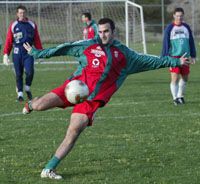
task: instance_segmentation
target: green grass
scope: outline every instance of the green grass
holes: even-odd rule
[[[55,181],[40,179],[40,174],[41,170],[54,152],[59,144],[62,140],[69,122],[71,108],[64,110],[60,109],[56,109],[43,112],[34,112],[29,115],[22,115],[21,112],[23,105],[15,102],[16,96],[14,78],[11,68],[0,66],[0,86],[1,90],[0,99],[1,104],[0,111],[0,183],[5,184],[40,184],[61,183],[84,184],[178,184],[198,184],[200,180],[200,116],[199,111],[200,107],[199,90],[200,92],[199,77],[200,64],[198,63],[191,67],[191,73],[190,80],[187,87],[186,99],[187,103],[183,106],[174,107],[171,101],[171,96],[169,90],[169,83],[170,77],[167,69],[147,72],[129,76],[127,80],[122,87],[113,97],[106,107],[97,111],[95,124],[84,131],[72,152],[63,161],[58,168],[58,172],[64,176],[64,180],[60,181]],[[34,82],[32,88],[34,96],[40,96],[62,83],[66,77],[70,75],[74,69],[75,65],[42,65],[36,65],[36,70]],[[159,53],[159,47],[153,45],[149,47],[152,53]]]

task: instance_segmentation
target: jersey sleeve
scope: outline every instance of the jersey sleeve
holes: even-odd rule
[[[41,41],[38,30],[37,26],[35,23],[35,27],[34,38],[34,45],[36,49],[43,49],[42,46]]]
[[[97,24],[95,24],[93,25],[94,33],[94,37],[92,38],[96,38],[98,35],[98,28]]]
[[[190,55],[192,58],[196,58],[196,50],[194,41],[191,29],[190,29],[189,25],[185,24],[184,24],[187,28],[189,32],[189,39],[190,51]]]
[[[164,32],[163,43],[161,56],[168,56],[169,55],[170,43],[170,33],[172,29],[173,25],[171,24],[167,26]]]
[[[127,73],[129,74],[141,72],[151,70],[160,69],[158,68],[172,67],[176,67],[181,65],[180,63],[180,59],[169,57],[171,56],[166,56],[160,57],[151,55],[139,54],[131,50],[129,50],[128,55],[128,59],[127,63],[128,63],[127,69]]]
[[[11,23],[8,29],[6,38],[5,42],[4,51],[3,49],[3,54],[8,54],[9,55],[12,49],[13,45],[13,38],[12,27],[12,23]]]
[[[88,42],[87,40],[85,41],[82,40],[77,42],[66,43],[59,45],[55,47],[48,48],[46,49],[40,50],[33,48],[32,49],[30,53],[30,55],[34,56],[35,59],[42,58],[48,58],[56,56],[65,56],[65,55],[77,57],[81,57],[85,48],[88,44]]]

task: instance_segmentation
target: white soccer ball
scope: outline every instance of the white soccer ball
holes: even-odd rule
[[[79,80],[73,80],[69,82],[65,88],[65,95],[68,101],[73,104],[77,104],[82,102],[87,99],[87,98],[89,94],[89,90],[87,85],[83,82]]]

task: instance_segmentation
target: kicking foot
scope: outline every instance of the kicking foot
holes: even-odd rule
[[[22,111],[23,114],[27,114],[31,113],[32,109],[30,109],[30,105],[31,101],[28,102],[27,101]]]

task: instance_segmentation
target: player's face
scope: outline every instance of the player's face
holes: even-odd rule
[[[101,24],[98,26],[98,30],[100,38],[103,44],[106,44],[110,42],[113,38],[113,33],[112,31],[109,23],[105,23],[107,24]]]
[[[86,23],[88,19],[89,18],[85,17],[85,15],[82,15],[82,22],[85,23]]]
[[[18,20],[21,21],[25,19],[26,17],[26,11],[22,9],[18,9],[17,14]]]
[[[174,17],[174,21],[176,25],[180,25],[183,21],[183,16],[185,15],[181,12],[177,12],[173,15]]]

